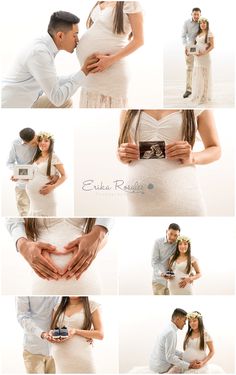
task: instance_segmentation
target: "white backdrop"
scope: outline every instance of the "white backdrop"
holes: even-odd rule
[[[147,218],[117,218],[115,227],[113,231],[113,236],[115,236],[119,250],[119,294],[139,295],[152,294],[152,276],[153,270],[151,264],[151,260],[153,248],[156,239],[165,237],[166,231],[170,223],[174,222],[179,224],[181,228],[181,234],[186,235],[191,239],[191,254],[197,258],[202,275],[202,277],[194,282],[193,287],[194,294],[199,295],[233,295],[235,292],[235,254],[236,243],[235,222],[234,218],[192,218],[168,217],[154,218],[151,217]]]
[[[227,0],[227,7],[221,2],[199,0],[197,3],[195,1],[183,0],[178,2],[174,2],[167,0],[165,4],[166,9],[172,9],[168,14],[168,28],[165,35],[164,52],[164,102],[166,107],[184,107],[187,102],[183,100],[182,96],[185,90],[185,82],[186,70],[184,50],[181,37],[184,21],[191,18],[191,12],[194,7],[200,7],[202,11],[202,16],[208,18],[211,30],[215,39],[215,48],[210,53],[212,64],[213,90],[213,103],[209,106],[220,107],[234,107],[234,97],[235,51],[235,45],[233,35],[235,34],[234,25],[235,2],[232,0]],[[222,20],[227,20],[227,21],[222,28]]]
[[[55,138],[55,144],[54,148],[56,153],[64,164],[65,169],[67,176],[67,180],[55,190],[57,201],[57,216],[74,216],[74,201],[73,197],[74,187],[74,152],[73,148],[74,132],[73,119],[69,116],[72,112],[63,111],[59,114],[53,111],[43,110],[7,110],[1,112],[2,123],[7,131],[4,132],[4,141],[2,144],[0,152],[1,168],[1,189],[2,211],[2,216],[18,216],[15,198],[15,183],[11,181],[12,171],[6,165],[12,142],[19,137],[19,131],[26,127],[32,127],[36,132],[43,131],[47,131],[52,133]]]
[[[96,0],[89,0],[85,1],[79,0],[52,0],[49,2],[33,2],[29,0],[22,0],[20,3],[15,1],[4,2],[1,6],[1,13],[6,15],[11,14],[11,27],[9,27],[9,17],[2,17],[1,22],[1,31],[3,36],[7,31],[7,38],[2,38],[1,46],[2,68],[2,75],[6,74],[10,64],[18,53],[34,38],[45,34],[51,14],[55,11],[62,10],[71,12],[79,16],[80,20],[79,28],[81,37],[86,29],[85,24],[89,13]],[[140,2],[144,11],[144,17],[145,45],[129,57],[130,71],[131,78],[128,98],[130,107],[140,107],[145,106],[149,108],[162,105],[163,86],[162,77],[162,63],[161,26],[160,22],[156,21],[158,11],[156,1],[152,0],[147,1],[141,0]],[[79,66],[75,53],[71,55],[65,52],[60,52],[56,59],[57,74],[66,75],[78,70]],[[74,106],[78,107],[78,92],[74,97]],[[159,35],[158,42],[155,38]],[[11,10],[14,6],[14,12]]]
[[[76,128],[75,139],[76,144],[75,151],[76,174],[75,185],[76,196],[75,199],[75,209],[76,215],[103,216],[123,216],[127,215],[127,210],[126,193],[114,189],[113,181],[120,179],[126,181],[127,166],[118,161],[116,154],[119,130],[119,124],[120,110],[90,110],[89,112],[81,109],[77,116],[79,126]],[[235,151],[234,147],[235,131],[235,114],[233,110],[214,110],[217,128],[222,148],[222,156],[219,161],[203,166],[198,166],[198,171],[200,182],[207,207],[208,216],[230,216],[234,214],[234,167]],[[96,190],[86,191],[82,190],[83,182],[87,180],[94,180],[96,186],[102,183],[105,188],[108,185],[112,187],[111,190]],[[199,141],[198,147],[202,146]]]
[[[90,300],[96,301],[101,304],[101,310],[104,329],[104,338],[102,341],[94,340],[94,348],[95,362],[98,373],[118,373],[118,310],[117,299],[113,297],[90,296]],[[2,334],[5,340],[1,340],[1,347],[2,363],[1,374],[24,374],[25,370],[22,356],[23,348],[23,331],[21,327],[18,323],[16,317],[15,298],[9,296],[7,297],[1,297],[1,319],[4,323],[2,329]]]
[[[212,362],[222,367],[226,373],[234,374],[235,356],[235,312],[234,297],[197,297],[193,298],[176,296],[170,299],[163,297],[158,298],[154,297],[120,297],[119,302],[119,343],[120,373],[127,372],[136,366],[148,366],[149,358],[155,343],[156,339],[168,323],[175,308],[181,308],[189,312],[196,310],[202,313],[205,327],[208,332],[212,337],[215,349],[215,354],[211,361]],[[182,351],[182,344],[186,331],[186,325],[183,331],[178,331],[178,349]]]
[[[32,293],[32,274],[33,272],[31,268],[22,256],[16,251],[15,244],[10,235],[5,227],[5,220],[0,218],[1,246],[1,253],[0,257],[1,269],[2,294],[27,295]],[[109,235],[107,243],[103,249],[98,254],[96,260],[99,274],[101,279],[102,289],[102,294],[117,294],[118,277],[117,262],[117,245],[111,231],[111,235]]]

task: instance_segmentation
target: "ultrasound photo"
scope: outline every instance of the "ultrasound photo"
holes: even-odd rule
[[[140,158],[141,159],[160,159],[165,158],[165,142],[163,141],[147,141],[143,142],[139,142]]]

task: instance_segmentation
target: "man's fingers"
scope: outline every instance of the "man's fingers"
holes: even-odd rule
[[[54,252],[56,250],[56,246],[49,244],[51,243],[37,242],[37,244],[41,249],[46,250],[49,252]]]
[[[42,264],[40,263],[37,265],[38,266],[33,268],[37,268],[38,271],[47,277],[47,279],[53,279],[58,280],[59,276],[58,278],[59,275],[56,274],[51,271],[46,267]]]
[[[95,69],[98,67],[99,62],[97,62],[87,65],[87,69],[90,69],[88,70],[92,69],[90,70]]]

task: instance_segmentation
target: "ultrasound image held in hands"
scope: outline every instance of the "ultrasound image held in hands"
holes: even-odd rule
[[[140,158],[141,159],[160,159],[165,158],[165,142],[163,141],[147,141],[143,142],[139,142]]]

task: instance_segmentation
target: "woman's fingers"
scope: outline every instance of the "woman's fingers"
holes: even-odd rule
[[[89,267],[92,261],[95,257],[95,254],[94,254],[90,256],[86,255],[82,256],[79,260],[79,257],[76,262],[72,268],[66,273],[65,277],[69,279],[70,278],[74,276],[78,273],[80,273],[80,275],[83,271],[81,273],[81,270],[86,269]]]
[[[84,272],[88,269],[95,258],[95,256],[91,257],[93,258],[87,259],[87,260],[77,271],[75,274],[75,278],[78,280],[82,274]]]
[[[40,270],[36,267],[33,268],[34,271],[40,278],[49,280],[48,276],[42,272],[40,272]]]
[[[180,143],[176,143],[168,145],[167,145],[165,150],[166,152],[166,157],[169,158],[178,157],[179,159],[182,155],[182,157],[190,156],[191,151],[191,147],[189,143],[187,142],[178,142]]]
[[[120,158],[126,160],[138,160],[139,158],[139,148],[137,145],[133,144],[125,143],[127,144],[121,144],[119,148],[118,149],[118,153]]]
[[[67,250],[69,250],[73,251],[77,249],[78,249],[79,241],[80,243],[80,238],[78,238],[70,242],[65,246],[63,247]]]

